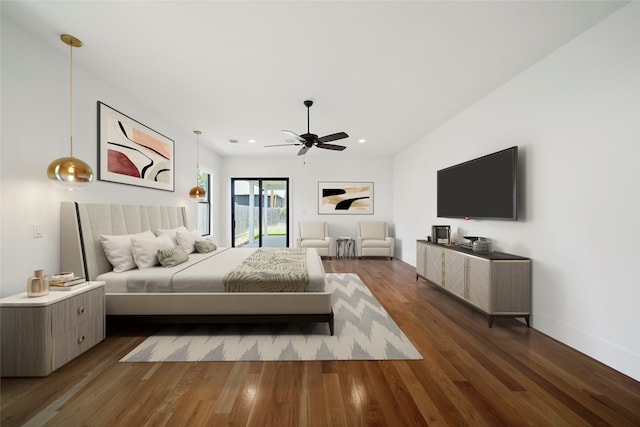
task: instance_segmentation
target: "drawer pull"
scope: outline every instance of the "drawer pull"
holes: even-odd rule
[[[84,306],[80,306],[78,309],[78,314],[80,315],[84,314],[85,311],[85,307]]]
[[[78,339],[78,344],[80,344],[84,342],[85,340],[85,336],[83,335],[84,336],[80,336]]]

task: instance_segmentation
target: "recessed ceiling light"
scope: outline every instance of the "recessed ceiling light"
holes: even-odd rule
[[[362,144],[365,143],[366,143],[366,139],[359,139],[359,140],[358,142]]]
[[[255,143],[256,142],[255,139],[249,139],[248,142],[251,143]]]

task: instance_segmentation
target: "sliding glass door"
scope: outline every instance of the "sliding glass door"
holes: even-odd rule
[[[289,243],[288,188],[289,182],[288,178],[231,178],[232,192],[232,247],[289,247]]]

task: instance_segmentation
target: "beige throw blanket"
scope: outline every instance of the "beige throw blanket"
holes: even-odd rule
[[[305,292],[308,286],[309,278],[306,262],[306,249],[278,248],[260,248],[241,263],[237,268],[225,275],[224,284],[226,292]]]

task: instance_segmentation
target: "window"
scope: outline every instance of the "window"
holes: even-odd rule
[[[197,213],[198,230],[202,236],[207,236],[211,234],[211,190],[211,174],[201,170],[199,170],[198,177],[198,185],[204,189],[206,193],[206,199],[200,202],[198,202]]]

